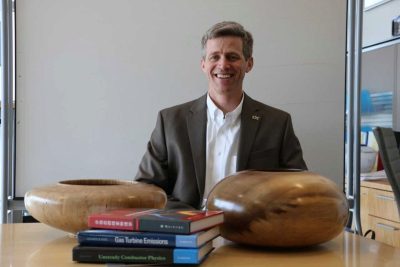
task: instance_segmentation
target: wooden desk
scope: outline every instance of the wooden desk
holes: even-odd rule
[[[393,191],[387,179],[380,179],[382,180],[361,181],[361,218],[362,228],[364,233],[371,228],[376,234],[376,240],[400,248],[400,219]]]
[[[249,248],[231,244],[226,244],[219,247],[202,263],[200,267],[231,267],[250,266],[255,267],[282,266],[286,267],[290,266],[325,267],[381,266],[390,267],[400,266],[400,249],[396,248],[368,239],[345,232],[337,238],[324,244],[312,248],[295,250],[278,250]],[[0,266],[11,266],[15,267],[24,266],[52,267],[75,266],[87,267],[92,266],[105,266],[96,264],[80,264],[72,261],[72,247],[76,245],[76,240],[67,234],[40,223],[27,223],[25,224],[3,224],[0,229],[1,247]]]

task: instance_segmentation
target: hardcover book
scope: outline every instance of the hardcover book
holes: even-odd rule
[[[133,247],[169,247],[192,248],[197,248],[220,235],[219,227],[216,226],[207,230],[188,235],[180,235],[165,233],[138,232],[114,230],[87,230],[78,232],[77,237],[79,244],[83,246],[110,246]]]
[[[199,248],[154,248],[132,247],[106,247],[78,246],[74,247],[72,255],[73,261],[91,263],[118,263],[141,264],[199,264],[212,250],[212,240]]]
[[[90,228],[110,229],[140,231],[160,232],[182,234],[191,234],[223,223],[223,211],[182,210],[143,209],[122,209],[120,210],[115,210],[102,213],[92,214],[88,216],[88,224]]]

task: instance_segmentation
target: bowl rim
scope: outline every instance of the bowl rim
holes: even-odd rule
[[[72,179],[62,180],[57,183],[59,184],[67,186],[107,186],[126,185],[130,185],[137,184],[138,182],[130,180],[112,179],[97,179],[99,178],[93,179],[86,178],[84,179]]]

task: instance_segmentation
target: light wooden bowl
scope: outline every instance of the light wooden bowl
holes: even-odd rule
[[[344,195],[332,181],[315,173],[306,171],[294,172],[278,172],[244,171],[235,174],[224,179],[215,186],[208,197],[207,208],[211,210],[224,210],[224,222],[221,228],[221,235],[227,239],[239,243],[258,246],[281,247],[301,247],[319,244],[328,241],[342,232],[349,216],[349,210],[347,201]]]
[[[88,229],[87,220],[88,215],[92,213],[113,209],[124,208],[162,208],[165,206],[167,199],[165,192],[157,186],[134,181],[106,179],[82,179],[78,180],[70,180],[62,181],[56,184],[33,189],[25,194],[25,206],[29,213],[36,219],[41,222],[51,226],[74,234],[78,231]]]

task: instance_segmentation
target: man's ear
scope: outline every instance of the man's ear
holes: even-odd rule
[[[204,73],[206,72],[205,67],[205,61],[203,57],[201,60],[201,68]]]
[[[250,57],[247,61],[246,73],[250,72],[253,67],[254,62],[253,57]]]

